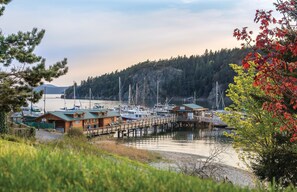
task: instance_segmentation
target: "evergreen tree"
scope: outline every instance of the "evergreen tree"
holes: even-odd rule
[[[117,86],[119,75],[122,79],[123,100],[127,100],[128,92],[128,85],[132,84],[133,87],[137,83],[139,86],[139,93],[143,96],[144,77],[151,82],[146,85],[147,89],[146,98],[153,101],[156,97],[156,81],[160,80],[160,101],[163,102],[166,97],[170,98],[174,97],[179,99],[191,97],[195,90],[199,98],[208,98],[214,86],[214,82],[218,81],[222,89],[226,90],[229,83],[233,82],[234,73],[228,65],[230,63],[238,63],[249,50],[243,49],[234,49],[223,49],[215,52],[206,50],[203,55],[193,55],[189,57],[182,56],[174,57],[167,59],[155,61],[146,61],[130,67],[121,71],[118,71],[96,77],[89,77],[88,80],[82,81],[80,86],[78,86],[76,90],[82,98],[88,97],[89,93],[89,88],[92,88],[92,93],[98,99],[117,99],[118,93],[118,88]],[[67,98],[72,98],[73,90],[71,87],[66,92]]]
[[[42,85],[44,81],[51,81],[56,78],[67,73],[68,68],[66,67],[67,59],[65,59],[57,63],[46,68],[44,57],[39,56],[34,53],[35,48],[39,45],[44,35],[45,30],[38,30],[35,28],[30,32],[19,32],[16,34],[4,35],[1,30],[0,35],[0,133],[8,133],[7,124],[6,120],[8,112],[17,110],[22,106],[27,106],[27,100],[33,101],[33,103],[38,101],[41,97],[42,93],[33,92],[33,88],[37,86]],[[0,0],[0,15],[3,14],[5,7],[11,0]]]

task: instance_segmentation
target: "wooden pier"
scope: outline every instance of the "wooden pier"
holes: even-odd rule
[[[213,118],[203,117],[198,117],[198,116],[193,119],[187,119],[181,118],[174,116],[170,117],[165,117],[151,118],[143,120],[134,121],[128,122],[124,122],[119,124],[115,124],[108,126],[96,128],[91,128],[84,132],[88,137],[98,136],[103,135],[109,134],[113,134],[117,133],[118,138],[127,137],[135,137],[139,136],[148,135],[149,130],[154,131],[156,134],[158,129],[162,132],[168,131],[172,131],[176,128],[186,128],[190,127],[194,129],[196,128],[203,129],[211,129],[214,127],[227,127],[227,125],[220,121],[214,121]]]
[[[201,128],[207,128],[211,129],[215,127],[219,128],[223,128],[227,127],[227,124],[222,121],[218,118],[209,117],[195,116],[191,119],[185,118],[177,118],[177,122],[179,127],[184,127]]]
[[[176,127],[177,125],[176,120],[177,122],[176,116],[170,117],[150,118],[148,119],[135,121],[120,123],[122,124],[115,124],[108,126],[96,128],[91,128],[84,132],[86,135],[90,137],[104,135],[109,134],[113,134],[117,133],[119,138],[126,136],[129,137],[130,133],[132,133],[134,138],[135,137],[137,136],[137,132],[138,130],[140,136],[149,134],[148,133],[148,129],[152,129],[156,132],[158,128],[164,130],[172,129]]]

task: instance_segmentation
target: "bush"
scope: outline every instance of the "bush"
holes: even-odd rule
[[[30,139],[31,138],[35,138],[36,133],[36,129],[33,127],[30,127],[26,128],[19,128],[13,129],[13,132],[12,130],[11,134],[16,136],[19,137]]]
[[[16,143],[21,142],[22,142],[22,139],[21,138],[14,135],[6,134],[0,134],[0,137],[1,139],[13,142],[18,142]]]
[[[71,128],[70,130],[69,128],[68,135],[70,137],[84,137],[84,136],[83,132],[81,128]]]
[[[27,138],[34,138],[36,135],[36,128],[32,127],[31,127],[27,129],[27,135],[26,133]]]
[[[291,137],[280,134],[275,135],[275,141],[278,143],[277,147],[264,149],[259,155],[256,159],[256,161],[252,164],[252,168],[254,172],[259,178],[259,179],[268,181],[272,183],[273,181],[277,185],[284,187],[291,185],[297,186],[297,157],[296,144],[290,142],[289,139]]]

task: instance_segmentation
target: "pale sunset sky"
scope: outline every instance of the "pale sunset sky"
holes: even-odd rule
[[[153,60],[165,59],[182,55],[199,55],[204,53],[205,49],[218,50],[222,48],[229,48],[240,47],[240,43],[232,37],[233,29],[247,26],[251,29],[257,29],[253,21],[256,9],[273,9],[272,0],[13,0],[6,8],[4,15],[0,19],[0,28],[4,34],[15,33],[19,31],[28,31],[35,27],[46,30],[45,37],[36,50],[37,54],[46,58],[49,65],[66,57],[68,61],[69,70],[68,74],[50,83],[57,85],[70,85],[75,81],[80,82],[90,76],[97,76],[117,70],[121,70],[148,59]]]

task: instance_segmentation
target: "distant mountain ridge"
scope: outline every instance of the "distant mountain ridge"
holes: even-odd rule
[[[76,98],[89,98],[89,89],[91,88],[93,97],[99,99],[118,100],[119,96],[119,76],[121,79],[122,100],[128,100],[129,86],[130,84],[132,88],[132,100],[138,104],[143,104],[145,100],[156,100],[157,90],[157,82],[159,82],[159,101],[164,102],[166,98],[181,98],[179,99],[193,97],[195,91],[197,98],[203,99],[214,100],[215,96],[215,84],[217,80],[219,83],[220,89],[225,91],[233,80],[235,74],[228,64],[235,63],[240,64],[242,60],[249,50],[236,48],[232,49],[223,49],[214,52],[207,49],[203,55],[181,56],[163,60],[142,62],[120,71],[116,71],[96,77],[88,77],[87,80],[82,81],[80,86],[76,87]],[[73,85],[66,92],[66,98],[73,98]],[[138,94],[136,98],[136,89]]]
[[[45,84],[40,86],[39,86],[35,88],[34,87],[34,91],[46,91],[43,93],[48,94],[64,94],[64,90],[65,90],[70,87],[66,86],[68,87],[65,86],[61,87],[50,84]]]

